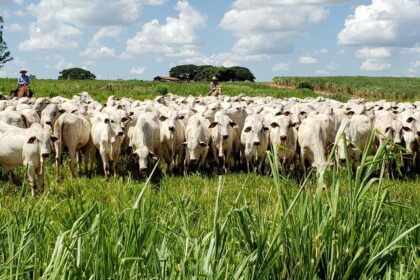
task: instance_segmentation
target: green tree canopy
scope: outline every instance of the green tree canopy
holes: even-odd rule
[[[13,60],[13,56],[12,58],[11,55],[10,51],[7,50],[7,45],[5,41],[3,39],[3,18],[4,17],[0,16],[0,68],[1,68],[8,62]]]
[[[169,76],[175,77],[182,80],[194,80],[196,75],[204,69],[205,68],[210,67],[212,66],[208,65],[199,66],[191,64],[186,64],[188,65],[179,65],[171,68],[169,72]]]
[[[252,73],[248,68],[238,66],[232,67],[221,67],[209,66],[197,66],[203,69],[194,76],[194,81],[209,81],[215,76],[221,81],[254,81],[255,77]]]
[[[92,80],[96,79],[96,76],[89,71],[81,68],[70,68],[68,69],[63,70],[60,72],[60,76],[57,78],[60,80]]]

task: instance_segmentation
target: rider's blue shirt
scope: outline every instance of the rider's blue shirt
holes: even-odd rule
[[[25,83],[28,85],[30,84],[30,77],[26,75],[21,75],[18,79],[18,84],[19,86]]]

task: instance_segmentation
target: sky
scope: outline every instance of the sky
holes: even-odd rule
[[[56,79],[61,70],[72,67],[81,67],[94,73],[98,79],[130,79],[149,80],[158,75],[168,75],[169,68],[181,64],[212,65],[229,67],[237,65],[248,67],[259,81],[268,81],[277,76],[356,76],[420,76],[420,0],[200,0],[0,0],[0,14],[4,20],[3,36],[14,59],[0,69],[0,77],[17,77],[21,67],[40,78]]]

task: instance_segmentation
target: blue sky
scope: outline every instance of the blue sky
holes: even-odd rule
[[[259,81],[267,81],[278,75],[320,76],[329,75],[410,76],[420,76],[420,0],[232,0],[89,0],[0,0],[0,14],[4,19],[4,38],[15,60],[0,69],[0,77],[16,77],[23,66],[40,78],[57,78],[59,71],[69,67],[82,67],[91,71],[101,79],[151,79],[157,75],[165,75],[172,66],[185,63],[222,65],[227,66],[239,65],[249,67]]]

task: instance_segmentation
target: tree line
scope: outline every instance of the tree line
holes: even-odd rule
[[[255,77],[251,71],[247,68],[238,66],[230,67],[220,67],[209,65],[203,65],[199,66],[192,64],[188,64],[186,65],[179,65],[171,68],[169,72],[169,76],[175,77],[181,80],[190,81],[210,81],[213,77],[217,77],[219,81],[255,81]]]

